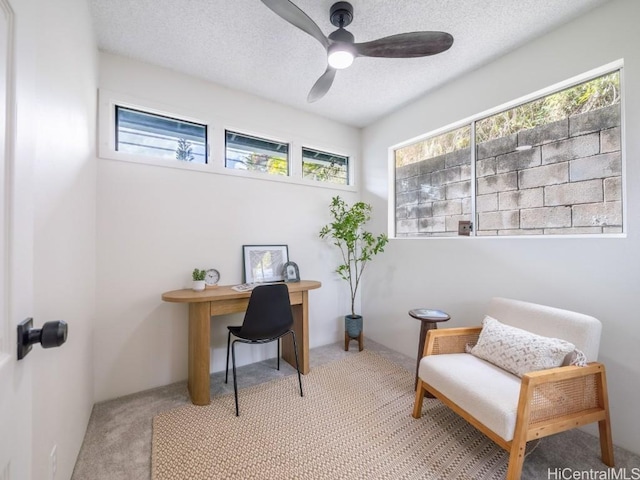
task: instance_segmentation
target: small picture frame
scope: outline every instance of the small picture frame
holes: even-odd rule
[[[265,283],[280,282],[284,281],[283,271],[283,267],[288,261],[288,245],[243,245],[244,275],[246,283]]]
[[[283,273],[284,281],[288,283],[299,282],[300,278],[299,269],[296,263],[291,261],[283,264]]]

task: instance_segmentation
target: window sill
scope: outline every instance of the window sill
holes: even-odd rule
[[[232,176],[256,180],[267,181],[321,188],[352,192],[357,192],[357,187],[354,185],[343,185],[328,183],[324,183],[293,176],[283,176],[273,175],[257,172],[229,169],[220,165],[183,162],[176,160],[152,159],[119,153],[116,152],[110,155],[102,153],[98,158],[102,160],[123,162],[149,166],[154,167],[167,168],[205,173],[211,174]]]
[[[589,234],[557,235],[526,235],[474,236],[466,236],[462,235],[450,236],[434,236],[412,237],[401,237],[389,236],[389,240],[407,241],[408,240],[452,240],[456,241],[469,240],[490,240],[529,239],[578,239],[620,239],[627,238],[627,233],[619,233],[601,234]]]

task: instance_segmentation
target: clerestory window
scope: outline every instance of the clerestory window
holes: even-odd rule
[[[231,169],[236,169],[260,172],[272,175],[283,176],[289,176],[289,144],[284,142],[280,142],[227,130],[225,133],[225,167]]]
[[[116,124],[116,151],[138,156],[158,158],[204,164],[208,163],[207,148],[207,126],[179,119],[124,107],[116,106],[115,120]]]
[[[304,147],[302,149],[302,158],[303,178],[322,182],[339,184],[344,185],[349,185],[349,157],[321,151]]]

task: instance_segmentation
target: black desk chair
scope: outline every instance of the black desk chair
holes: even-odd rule
[[[292,334],[293,340],[295,357],[301,397],[303,395],[301,379],[298,361],[298,353],[295,333],[291,330],[293,319],[288,288],[285,284],[260,285],[253,289],[245,315],[242,326],[228,326],[227,362],[225,380],[226,384],[228,380],[229,346],[231,346],[236,414],[239,415],[238,398],[236,374],[235,347],[236,342],[256,344],[278,341],[277,369],[280,370],[280,338],[287,334]],[[231,333],[238,338],[231,343]]]

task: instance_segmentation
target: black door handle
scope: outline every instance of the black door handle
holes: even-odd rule
[[[17,325],[17,356],[18,360],[22,359],[31,351],[33,343],[41,343],[43,348],[51,348],[60,346],[66,342],[68,330],[68,324],[61,320],[45,322],[40,330],[33,328],[33,318],[28,318]]]

